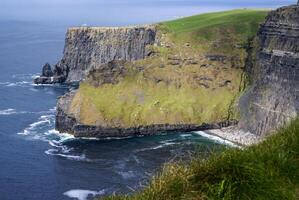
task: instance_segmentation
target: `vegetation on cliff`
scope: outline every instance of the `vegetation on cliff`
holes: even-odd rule
[[[155,200],[204,199],[218,199],[227,200],[238,199],[242,200],[261,199],[282,200],[280,199],[291,200],[299,199],[299,119],[297,119],[286,128],[279,130],[277,134],[268,138],[260,144],[242,149],[229,149],[222,153],[216,153],[207,159],[199,158],[193,160],[189,165],[179,164],[167,164],[161,173],[152,179],[149,185],[141,191],[133,195],[105,197],[104,200]]]
[[[152,45],[147,48],[148,58],[124,64],[125,70],[120,71],[116,81],[99,84],[92,78],[98,75],[89,75],[86,82],[82,83],[71,104],[69,112],[82,123],[88,125],[98,125],[106,127],[133,127],[141,125],[164,124],[197,124],[221,121],[237,117],[234,108],[234,103],[243,88],[243,73],[247,54],[246,50],[248,42],[256,33],[267,12],[265,11],[243,9],[224,12],[200,15],[159,24],[157,28],[158,45]],[[112,74],[104,74],[106,78]]]

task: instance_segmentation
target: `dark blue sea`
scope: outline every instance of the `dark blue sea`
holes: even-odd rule
[[[194,151],[205,153],[220,145],[215,141],[205,138],[194,132],[114,140],[92,140],[76,139],[67,134],[60,134],[54,130],[55,122],[55,109],[57,97],[63,95],[69,88],[65,86],[36,86],[32,84],[32,79],[40,73],[41,67],[45,62],[56,63],[62,55],[66,30],[70,26],[83,24],[105,26],[125,25],[149,23],[205,12],[247,7],[273,8],[294,2],[285,0],[277,1],[245,1],[241,3],[233,0],[226,2],[219,0],[209,4],[210,1],[169,1],[163,0],[147,1],[127,1],[112,0],[107,3],[103,1],[55,1],[45,5],[34,0],[21,2],[14,0],[1,0],[0,7],[0,160],[0,200],[61,200],[76,199],[83,200],[92,198],[92,196],[126,192],[131,192],[145,183],[153,173],[157,172],[165,162],[180,159],[188,159],[189,154]],[[58,2],[66,2],[62,5],[55,7]]]

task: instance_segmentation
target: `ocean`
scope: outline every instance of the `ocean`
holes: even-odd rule
[[[210,140],[192,132],[113,140],[108,138],[104,140],[76,139],[67,134],[60,134],[54,130],[55,122],[55,107],[57,98],[69,90],[68,86],[37,86],[32,84],[32,79],[40,74],[42,65],[47,62],[55,64],[62,55],[66,30],[69,26],[85,24],[103,26],[113,26],[151,23],[180,17],[198,13],[246,7],[272,8],[292,3],[294,1],[266,1],[262,4],[257,1],[245,1],[241,3],[232,0],[225,4],[219,0],[212,3],[207,3],[213,1],[167,1],[159,0],[142,2],[112,0],[107,3],[98,4],[91,0],[89,6],[79,1],[72,7],[66,6],[69,1],[65,0],[66,4],[55,11],[55,5],[44,7],[40,5],[33,8],[27,5],[15,6],[5,0],[0,5],[0,130],[0,200],[67,200],[72,199],[85,200],[97,195],[106,195],[114,192],[121,193],[129,193],[145,184],[153,174],[162,167],[165,162],[188,157],[193,152],[207,154],[214,148],[218,149],[223,146],[219,142]]]

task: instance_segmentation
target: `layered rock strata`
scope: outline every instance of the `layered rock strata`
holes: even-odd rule
[[[240,100],[240,107],[242,116],[239,127],[244,130],[259,135],[263,136],[280,127],[285,125],[293,119],[298,116],[299,108],[299,5],[292,5],[294,6],[283,7],[269,13],[265,23],[261,27],[258,34],[258,47],[254,61],[253,67],[250,71],[250,77],[252,81],[252,85]]]
[[[54,67],[53,70],[47,65],[48,70],[53,71],[53,75],[44,75],[44,73],[33,81],[37,84],[45,84],[71,82],[75,82],[80,81],[85,78],[86,72],[90,69],[113,60],[122,60],[131,61],[145,58],[148,53],[146,46],[155,43],[156,31],[154,26],[143,26],[141,27],[123,27],[121,28],[117,27],[113,28],[93,27],[85,27],[71,28],[67,31],[64,50],[63,57]]]

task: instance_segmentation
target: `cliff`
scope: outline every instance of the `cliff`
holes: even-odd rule
[[[258,135],[264,135],[280,127],[285,125],[298,116],[299,106],[299,17],[299,5],[292,5],[294,6],[283,7],[271,12],[266,19],[265,23],[261,27],[258,33],[256,44],[257,44],[256,52],[253,59],[253,68],[249,69],[252,85],[247,91],[245,95],[240,99],[241,119],[239,125],[240,128]]]
[[[74,82],[80,81],[85,78],[86,72],[90,69],[113,60],[126,60],[131,61],[145,58],[147,53],[146,46],[154,43],[156,35],[155,26],[142,26],[138,27],[114,27],[109,28],[101,27],[81,27],[68,29],[66,36],[63,57],[51,70],[47,64],[43,69],[42,76],[33,81],[37,84],[43,84],[45,83],[49,84],[53,83]],[[43,73],[46,71],[52,71],[52,73]]]
[[[60,70],[68,73],[66,81],[77,80],[84,75],[85,78],[78,89],[60,98],[57,105],[56,129],[62,132],[67,132],[79,137],[123,137],[135,135],[146,135],[170,131],[180,131],[203,130],[214,128],[219,128],[235,124],[237,117],[234,103],[244,88],[244,67],[246,62],[248,41],[256,34],[260,22],[264,20],[266,11],[244,10],[237,10],[196,16],[155,25],[155,31],[150,34],[136,36],[134,30],[131,36],[126,35],[123,39],[118,32],[117,37],[121,40],[114,44],[115,36],[114,29],[108,29],[111,35],[107,35],[103,38],[102,30],[93,34],[92,44],[96,43],[101,45],[89,45],[87,34],[77,30],[67,36],[65,54],[59,66],[66,66],[61,63],[68,63],[66,70]],[[77,68],[79,63],[87,63],[88,70]],[[122,41],[129,37],[130,44],[123,49]],[[123,30],[119,28],[115,30]]]

